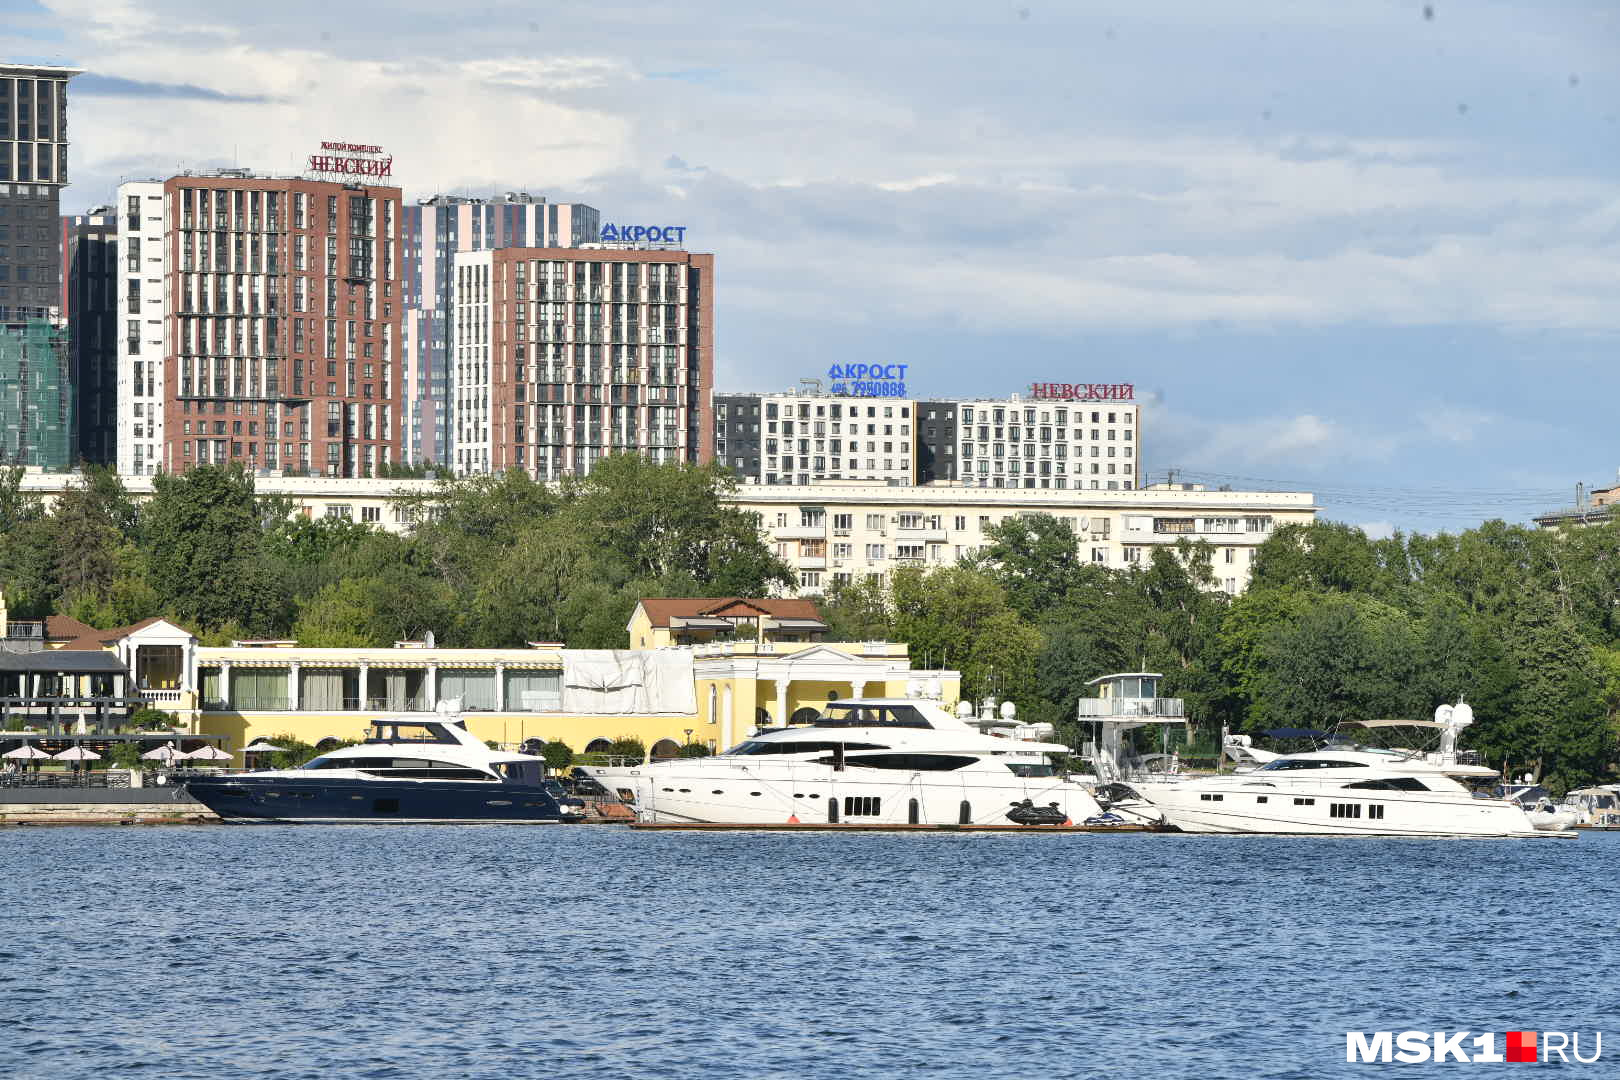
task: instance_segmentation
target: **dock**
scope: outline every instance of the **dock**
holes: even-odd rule
[[[629,823],[629,829],[645,831],[727,832],[731,831],[901,833],[934,832],[975,833],[1087,833],[1102,834],[1160,832],[1149,826],[1136,824],[1087,826],[1083,825],[950,824],[818,823],[787,822],[742,824],[730,823],[638,822]]]

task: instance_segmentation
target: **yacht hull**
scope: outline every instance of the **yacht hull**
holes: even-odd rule
[[[371,780],[236,776],[188,782],[186,791],[230,824],[312,823],[317,824],[364,823],[534,823],[576,820],[576,815],[566,814],[551,793],[538,786],[489,782]]]
[[[880,770],[844,770],[804,763],[791,768],[733,764],[719,757],[631,768],[586,767],[591,776],[634,808],[640,821],[658,823],[779,824],[790,821],[880,824],[1009,824],[1008,811],[1026,799],[1039,808],[1053,803],[1074,825],[1103,811],[1091,792],[1077,783],[1053,777],[1021,779],[1008,774],[1008,781],[985,783],[972,773],[947,773],[925,780],[918,774]]]
[[[1166,823],[1180,831],[1194,833],[1397,836],[1473,836],[1516,837],[1556,835],[1536,828],[1521,808],[1505,801],[1479,799],[1363,798],[1339,791],[1257,792],[1188,785],[1137,785],[1138,792],[1162,812]]]

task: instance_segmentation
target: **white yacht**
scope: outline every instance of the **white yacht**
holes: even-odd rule
[[[854,698],[834,701],[810,724],[762,730],[716,757],[678,759],[621,767],[586,767],[586,772],[635,808],[641,821],[667,823],[779,824],[786,823],[909,824],[1078,824],[1103,812],[1085,782],[1058,775],[1046,755],[1071,752],[1069,747],[1047,740],[1051,729],[1017,725],[1012,709],[973,718],[971,703],[963,703],[964,716],[956,716],[936,702],[912,699]]]
[[[1166,824],[1186,832],[1436,836],[1530,836],[1557,835],[1539,827],[1522,805],[1506,799],[1480,796],[1470,786],[1495,780],[1495,770],[1461,762],[1456,751],[1457,734],[1472,722],[1472,710],[1462,704],[1440,706],[1433,722],[1403,722],[1401,726],[1438,728],[1442,742],[1439,752],[1391,750],[1340,742],[1310,752],[1281,755],[1246,773],[1185,778],[1171,784],[1149,780],[1130,783],[1130,788],[1163,814]]]

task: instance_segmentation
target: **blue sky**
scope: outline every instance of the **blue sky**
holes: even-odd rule
[[[717,253],[717,362],[721,389],[778,389],[844,361],[908,361],[918,393],[999,396],[1038,381],[1133,382],[1147,402],[1143,462],[1151,474],[1318,491],[1330,517],[1378,530],[1464,528],[1490,516],[1517,520],[1572,501],[1575,483],[1614,483],[1620,458],[1611,417],[1620,382],[1620,6],[1604,0],[1313,3],[1276,0],[1132,0],[1118,3],[630,4],[607,0],[465,5],[282,2],[269,9],[196,0],[0,0],[0,55],[85,66],[74,95],[71,209],[108,201],[119,179],[222,164],[291,171],[323,137],[386,144],[408,194],[519,189],[594,204],[612,221],[687,225],[690,247]]]

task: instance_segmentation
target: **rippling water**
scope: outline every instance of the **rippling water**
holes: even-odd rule
[[[0,1076],[65,1078],[133,1074],[157,1077],[779,1077],[1310,1077],[1396,1068],[1343,1063],[1345,1030],[1610,1030],[1609,1069],[1620,1056],[1613,960],[1620,931],[1612,898],[1620,834],[1587,834],[1573,842],[1052,835],[649,834],[611,827],[295,826],[2,829],[4,937],[0,937]],[[1401,1075],[1473,1073],[1493,1066],[1401,1067]]]

